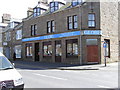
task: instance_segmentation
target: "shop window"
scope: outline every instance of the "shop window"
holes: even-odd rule
[[[78,40],[76,39],[71,39],[73,40],[69,40],[65,41],[67,42],[66,46],[67,44],[67,56],[78,56]]]
[[[43,45],[43,52],[44,52],[43,56],[52,56],[52,46],[51,42],[44,42]]]
[[[86,45],[98,45],[98,43],[97,39],[86,39]]]
[[[88,16],[88,27],[95,27],[95,14],[93,13],[89,13]]]
[[[32,52],[32,45],[33,44],[30,43],[26,44],[26,56],[28,57],[33,55]]]
[[[61,42],[60,41],[56,41],[56,56],[62,56],[62,51]]]
[[[106,51],[107,51],[106,56],[110,58],[110,40],[108,39],[104,39],[105,43],[106,41],[107,46]]]
[[[19,45],[15,46],[15,48],[16,58],[21,58],[21,49],[22,49],[21,45]]]

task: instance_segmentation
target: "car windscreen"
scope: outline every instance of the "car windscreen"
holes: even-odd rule
[[[0,70],[4,70],[13,69],[13,66],[8,59],[4,56],[0,56]]]

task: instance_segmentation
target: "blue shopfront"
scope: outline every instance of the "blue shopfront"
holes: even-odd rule
[[[26,38],[22,39],[24,51],[23,55],[26,61],[27,60],[37,61],[44,62],[57,62],[73,64],[87,64],[87,62],[95,62],[99,63],[100,61],[100,57],[99,52],[100,48],[99,47],[101,32],[100,30],[85,30],[83,31],[78,31],[68,32],[56,34],[42,36],[36,37]],[[98,57],[95,58],[98,60],[91,60],[91,57],[88,57],[89,56],[88,53],[92,52],[92,54],[93,53],[92,58],[96,52]],[[92,49],[95,49],[99,51],[93,52],[92,51]],[[90,60],[88,59],[90,58]],[[87,51],[88,50],[90,51]]]

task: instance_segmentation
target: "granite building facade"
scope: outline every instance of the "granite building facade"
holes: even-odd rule
[[[20,51],[21,53],[21,60],[32,61],[47,62],[51,62],[55,63],[56,62],[74,64],[97,64],[104,63],[104,58],[105,48],[106,50],[106,56],[107,62],[112,62],[119,61],[119,46],[118,32],[119,34],[118,25],[118,2],[75,2],[68,2],[65,4],[61,2],[56,1],[52,1],[49,5],[47,3],[41,2],[43,3],[45,7],[39,2],[37,6],[33,8],[33,14],[31,14],[28,17],[23,19],[22,24],[18,25],[14,31],[16,31],[22,28],[22,39],[20,39],[19,44],[16,42],[19,42],[15,40],[12,46],[13,46],[19,49],[15,50],[14,48],[14,52],[18,53],[20,56]],[[15,35],[14,33],[13,38]]]

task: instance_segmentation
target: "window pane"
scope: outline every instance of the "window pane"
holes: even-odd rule
[[[56,47],[56,56],[62,56],[62,53],[61,44],[57,44]]]
[[[72,55],[72,44],[67,44],[67,55],[70,56]]]
[[[58,7],[58,2],[55,2],[55,7]]]
[[[51,56],[52,54],[52,45],[48,45],[48,55]]]
[[[87,45],[97,45],[98,43],[97,44],[97,39],[87,39],[86,42]]]
[[[26,56],[32,56],[32,44],[30,43],[28,44],[26,44]]]
[[[54,7],[52,7],[51,10],[51,12],[54,12]]]
[[[58,7],[55,7],[55,10],[58,10]]]
[[[72,29],[72,23],[69,24],[69,29]]]
[[[67,56],[78,56],[78,40],[76,39],[70,39],[72,40],[67,40]]]
[[[73,16],[74,18],[74,22],[77,21],[78,17],[77,19],[77,16]]]
[[[55,22],[53,21],[51,21],[53,27],[54,25],[55,27]]]
[[[77,29],[78,27],[78,23],[76,21],[74,24],[74,28]]]
[[[78,44],[77,43],[73,43],[73,55],[78,55]]]
[[[44,48],[44,56],[47,56],[48,54],[47,50],[47,46],[42,47]]]
[[[56,31],[55,30],[55,22],[53,21],[51,21],[52,27],[52,32]]]
[[[37,11],[36,7],[34,10],[34,13],[38,12]]]
[[[21,58],[21,45],[18,45],[16,46],[15,47],[16,58]]]
[[[72,16],[68,17],[69,22],[72,22],[72,17],[70,17]]]
[[[95,21],[88,21],[88,26],[91,27],[95,27]]]
[[[51,2],[51,7],[54,7],[54,2]]]
[[[43,46],[44,56],[52,56],[52,47],[51,42],[47,42],[46,44],[45,42]]]
[[[74,6],[78,5],[78,1],[77,0],[73,0],[72,5]]]
[[[51,31],[51,22],[49,20],[47,23],[47,32],[50,33]]]
[[[37,13],[40,13],[40,8],[37,8]]]
[[[95,20],[95,15],[93,14],[89,14],[88,16],[88,20]]]
[[[22,30],[18,30],[17,32],[16,30],[16,40],[22,39]]]

